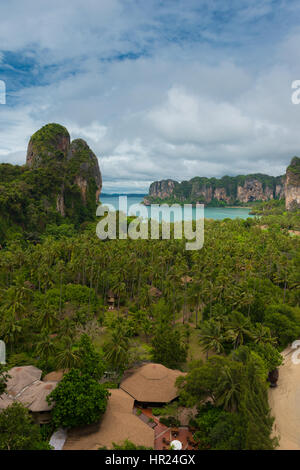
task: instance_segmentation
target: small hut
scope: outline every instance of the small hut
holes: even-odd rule
[[[184,285],[191,283],[193,280],[190,276],[186,275],[182,277],[181,278],[181,283]]]
[[[156,298],[160,298],[162,296],[162,292],[157,288],[155,286],[151,286],[149,289],[149,293],[150,297]]]
[[[14,398],[17,398],[22,392],[25,388],[31,385],[35,382],[41,380],[42,371],[34,366],[23,366],[21,367],[15,367],[9,370],[8,373],[10,377],[7,382],[6,390],[8,394]]]
[[[44,382],[38,381],[33,384],[23,391],[22,395],[17,399],[32,412],[32,416],[36,423],[41,424],[45,424],[51,421],[51,414],[50,412],[53,406],[54,405],[49,405],[46,399],[49,394],[56,388],[57,382]]]
[[[122,389],[134,398],[137,402],[143,406],[156,406],[165,404],[171,402],[178,397],[178,391],[175,383],[177,378],[185,374],[178,370],[172,370],[160,364],[149,363],[128,372],[127,376],[121,383],[120,388]]]
[[[0,409],[5,409],[15,401],[19,402],[26,406],[32,414],[34,420],[39,424],[43,424],[49,422],[51,419],[50,411],[54,405],[49,406],[46,398],[56,386],[58,382],[56,381],[50,381],[46,382],[41,380],[42,371],[34,366],[23,366],[21,367],[15,367],[8,371],[10,377],[7,382],[6,390],[7,391],[0,396]]]
[[[107,296],[108,309],[110,310],[114,310],[115,308],[115,296],[112,290],[109,290]]]

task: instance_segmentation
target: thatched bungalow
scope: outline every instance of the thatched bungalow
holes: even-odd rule
[[[20,367],[15,367],[8,371],[10,377],[7,382],[6,392],[0,396],[0,409],[5,409],[15,401],[17,401],[21,403],[29,409],[35,421],[40,424],[49,422],[51,418],[50,413],[52,406],[48,405],[46,398],[57,385],[57,381],[46,382],[39,380],[41,379],[42,371],[34,366],[24,366]]]
[[[8,373],[10,377],[7,382],[7,392],[11,397],[17,398],[20,393],[27,387],[37,381],[41,379],[42,371],[34,366],[23,366],[21,367],[15,367],[9,370]]]
[[[65,373],[69,372],[69,369],[64,370],[59,370],[51,372],[45,375],[43,379],[44,382],[60,382],[62,379]]]
[[[114,310],[115,308],[115,296],[112,290],[109,290],[107,294],[107,298],[108,308],[110,310]]]
[[[191,283],[193,280],[190,276],[186,275],[182,277],[181,278],[181,283],[185,285]]]
[[[104,447],[112,449],[114,443],[118,444],[122,443],[127,439],[137,445],[141,445],[154,448],[154,430],[146,424],[135,415],[133,413],[134,399],[129,395],[120,389],[112,389],[107,408],[103,417],[99,423],[79,428],[73,429],[68,432],[68,437],[62,450],[97,450]]]
[[[22,394],[19,396],[18,401],[28,408],[32,413],[35,421],[40,424],[44,424],[50,422],[51,418],[50,412],[53,406],[52,404],[50,407],[46,399],[46,398],[52,391],[56,386],[58,382],[44,382],[38,381],[33,384],[24,390]]]
[[[135,369],[129,370],[127,376],[121,383],[120,388],[130,395],[140,404],[145,406],[158,405],[162,405],[171,402],[178,397],[178,392],[175,384],[176,378],[185,374],[181,371],[169,369],[160,364],[149,363]]]
[[[157,288],[155,286],[151,286],[149,289],[149,293],[150,297],[156,298],[160,298],[162,296],[162,292]]]

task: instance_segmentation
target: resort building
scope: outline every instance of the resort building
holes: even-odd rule
[[[104,415],[100,422],[95,424],[70,430],[63,449],[66,450],[96,450],[103,448],[111,449],[114,443],[119,444],[123,442],[127,439],[137,445],[154,448],[154,430],[141,420],[133,413],[134,403],[134,399],[121,389],[111,389],[108,405]]]
[[[166,404],[171,402],[178,397],[178,392],[175,383],[178,377],[185,374],[181,371],[169,369],[160,364],[149,363],[135,369],[129,370],[121,383],[120,388],[134,398],[138,404],[145,406],[157,406]]]
[[[135,444],[156,449],[158,444],[157,437],[162,435],[159,449],[163,447],[162,439],[168,436],[170,432],[167,427],[159,424],[157,419],[141,412],[141,406],[151,411],[151,406],[160,406],[173,401],[179,396],[175,383],[178,376],[185,375],[179,371],[169,369],[160,364],[149,363],[127,371],[119,389],[112,389],[107,408],[103,418],[96,424],[70,430],[63,450],[95,450],[101,448],[113,449],[113,443],[118,444],[128,440]]]
[[[19,402],[26,406],[32,414],[33,418],[37,423],[42,424],[49,422],[51,419],[50,411],[53,405],[49,406],[46,398],[57,385],[57,381],[41,381],[42,371],[34,366],[24,366],[20,367],[15,367],[9,370],[8,373],[10,377],[7,382],[6,392],[0,396],[0,410],[5,409],[15,401]]]

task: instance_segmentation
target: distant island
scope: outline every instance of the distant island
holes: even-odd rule
[[[286,200],[286,208],[289,210],[295,207],[300,207],[300,157],[294,157],[286,171],[286,175],[276,177],[257,173],[255,174],[232,176],[226,176],[219,178],[195,177],[188,181],[184,181],[180,182],[170,179],[153,182],[150,186],[149,193],[144,199],[144,203],[147,205],[164,202],[171,203],[202,203],[208,206],[216,207],[229,206],[245,206],[257,201],[265,202],[271,200]]]

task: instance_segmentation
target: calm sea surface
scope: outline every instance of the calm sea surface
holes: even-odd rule
[[[217,220],[221,220],[227,218],[234,219],[238,218],[245,219],[249,217],[254,217],[249,214],[250,209],[244,208],[220,208],[206,207],[204,210],[204,214],[205,218]],[[145,217],[147,216],[145,211],[147,211],[148,217],[151,217],[150,207],[147,207],[140,203],[143,201],[143,196],[127,196],[127,215],[135,215],[137,210],[142,211],[138,215]],[[109,205],[113,206],[114,210],[119,210],[119,197],[114,195],[101,195],[100,200],[103,205]],[[182,216],[182,208],[175,209],[177,213],[174,214],[174,219],[177,220]],[[196,215],[196,210],[194,208],[192,216],[194,220]],[[162,212],[162,218],[164,221],[164,212]],[[183,213],[184,217],[187,218],[184,213]]]

